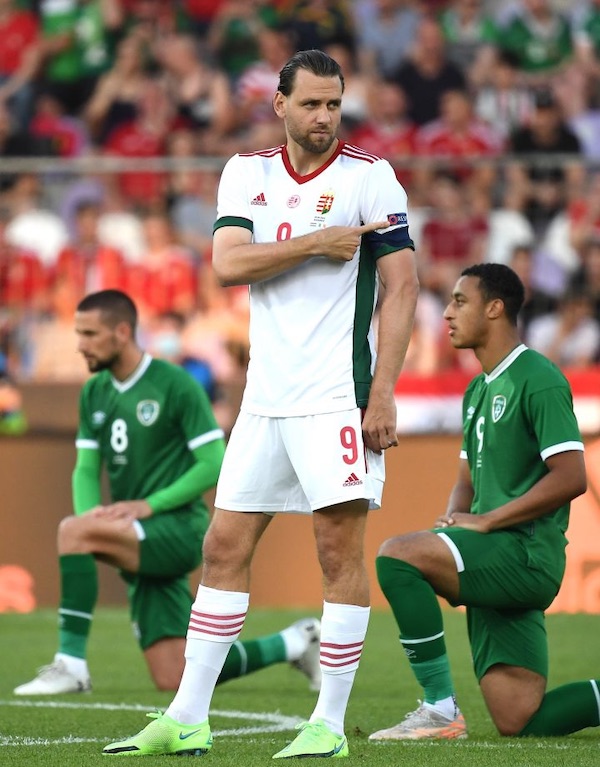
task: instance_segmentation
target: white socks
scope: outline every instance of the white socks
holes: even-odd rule
[[[340,735],[344,733],[344,718],[350,694],[358,667],[369,621],[370,607],[324,602],[321,624],[320,663],[322,674],[322,683],[318,700],[310,720],[322,719],[335,732]]]
[[[224,591],[199,585],[196,600],[192,606],[185,650],[186,663],[180,684],[175,697],[165,713],[182,724],[195,724],[203,722],[207,719],[213,692],[231,646],[239,637],[249,605],[249,593]]]

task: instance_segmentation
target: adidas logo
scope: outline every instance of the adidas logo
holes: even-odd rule
[[[264,193],[260,193],[251,201],[250,205],[255,205],[266,206],[267,204]]]
[[[343,484],[344,487],[360,485],[364,483],[355,475],[357,474],[352,473]]]

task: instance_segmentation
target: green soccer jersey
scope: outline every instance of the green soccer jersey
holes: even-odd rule
[[[525,15],[515,16],[511,23],[500,31],[498,42],[499,47],[513,52],[518,58],[520,68],[527,72],[535,73],[546,71],[562,64],[570,57],[573,51],[573,44],[570,23],[562,16],[557,13],[552,23],[545,29],[541,29]]]
[[[191,450],[224,436],[217,424],[207,395],[188,373],[178,366],[145,355],[131,378],[121,382],[116,380],[109,371],[102,371],[85,383],[80,396],[80,421],[76,444],[78,449],[98,450],[109,477],[112,501],[144,499],[178,480],[196,462]],[[203,499],[199,498],[190,505],[203,514],[208,513]]]
[[[568,382],[558,368],[541,354],[520,345],[489,374],[480,374],[469,384],[463,402],[463,441],[461,457],[468,459],[474,491],[471,513],[486,513],[524,494],[547,473],[546,459],[561,452],[584,449],[582,440],[573,410],[571,391]],[[536,520],[515,526],[528,537],[528,550],[532,565],[545,567],[559,564],[564,555],[565,533],[568,523],[569,503]]]

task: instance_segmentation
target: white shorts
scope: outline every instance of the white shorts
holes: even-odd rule
[[[241,412],[230,435],[216,491],[215,506],[224,510],[243,511],[310,513],[314,510],[357,499],[368,499],[370,509],[380,508],[385,476],[384,454],[377,454],[364,447],[361,425],[361,409],[309,416],[277,418],[261,416]]]

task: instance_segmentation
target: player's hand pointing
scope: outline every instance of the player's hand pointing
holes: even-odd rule
[[[389,228],[390,224],[388,220],[357,226],[333,226],[319,231],[319,250],[322,250],[322,255],[337,261],[349,261],[353,258],[360,243],[362,235],[381,229]]]

